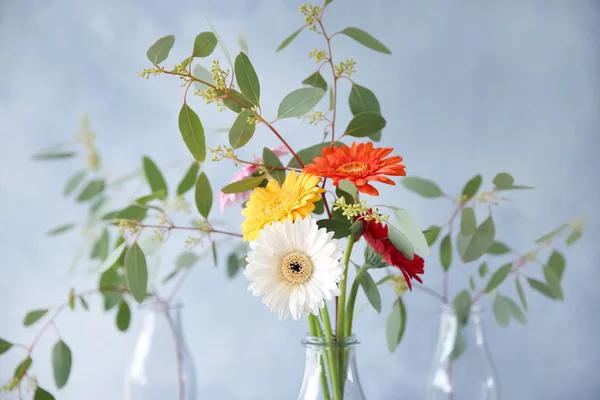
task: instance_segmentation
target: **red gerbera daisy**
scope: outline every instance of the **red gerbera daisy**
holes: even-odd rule
[[[386,158],[394,149],[388,147],[374,148],[371,142],[357,144],[353,143],[351,147],[344,145],[340,147],[324,147],[322,151],[322,157],[316,157],[313,162],[304,168],[304,172],[315,175],[332,179],[335,186],[342,180],[347,180],[353,183],[360,192],[375,196],[379,194],[378,190],[367,182],[370,181],[377,181],[392,185],[396,183],[385,176],[406,176],[405,167],[401,163],[403,159],[399,156],[393,156]]]
[[[375,252],[383,256],[385,262],[398,268],[402,272],[410,290],[412,290],[411,282],[411,278],[416,280],[422,284],[422,281],[418,274],[424,274],[424,260],[415,253],[413,261],[407,259],[402,252],[397,249],[388,238],[388,225],[373,220],[367,221],[363,220],[363,234],[368,244],[372,246]]]

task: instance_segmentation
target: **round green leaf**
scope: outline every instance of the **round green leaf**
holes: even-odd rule
[[[200,162],[204,162],[206,155],[206,150],[204,130],[200,120],[198,116],[187,104],[183,104],[182,108],[179,115],[179,128],[183,139],[188,149],[194,158]]]
[[[34,395],[33,400],[55,400],[55,397],[51,394],[40,387],[38,386],[35,391]]]
[[[463,189],[462,194],[463,200],[465,201],[471,198],[476,194],[480,187],[482,182],[482,178],[481,175],[477,175],[468,181]]]
[[[510,248],[503,243],[502,242],[494,241],[490,247],[487,252],[488,254],[497,255],[502,255],[507,253],[510,252]]]
[[[414,258],[414,248],[412,244],[406,235],[405,235],[392,225],[388,225],[388,233],[389,239],[396,249],[403,253],[407,259],[412,261]]]
[[[222,188],[221,191],[226,194],[244,192],[252,189],[260,185],[264,181],[265,177],[263,176],[258,176],[256,177],[251,177],[237,181],[231,183]]]
[[[477,229],[472,235],[463,235],[461,232],[457,237],[457,248],[461,257],[464,262],[470,262],[476,260],[484,254],[485,254],[492,244],[494,240],[495,232],[495,226],[492,218],[490,215]]]
[[[400,208],[394,208],[394,215],[400,229],[408,238],[416,251],[426,255],[430,253],[427,241],[419,225],[413,216],[405,210]]]
[[[347,219],[345,220],[324,219],[317,221],[318,228],[325,228],[328,232],[332,232],[334,233],[333,237],[337,239],[345,238],[349,236],[350,232],[351,223]]]
[[[365,87],[353,83],[349,97],[349,103],[350,109],[353,115],[368,111],[380,113],[380,104],[378,100],[374,94],[371,90]]]
[[[318,70],[316,72],[312,74],[304,80],[302,82],[303,84],[322,89],[323,91],[327,91],[327,83]]]
[[[495,272],[491,277],[485,289],[485,293],[489,293],[493,290],[497,288],[506,278],[511,271],[512,267],[512,261],[502,266],[497,270]]]
[[[198,177],[196,182],[195,193],[195,200],[196,206],[200,214],[206,218],[208,218],[208,216],[212,207],[213,199],[213,195],[209,180],[206,174],[203,171]]]
[[[194,43],[194,47],[192,57],[206,57],[210,55],[214,50],[218,42],[216,37],[213,32],[203,32],[196,36]]]
[[[431,246],[436,240],[440,232],[441,228],[438,226],[433,225],[429,227],[423,232],[427,241],[428,246]]]
[[[404,187],[424,197],[429,198],[433,198],[440,197],[444,195],[440,188],[433,182],[422,178],[414,177],[405,177],[401,182]]]
[[[175,38],[172,34],[161,38],[156,41],[148,50],[146,54],[148,59],[155,65],[159,64],[166,60],[168,56],[170,51],[174,44]]]
[[[549,288],[554,298],[562,300],[564,299],[562,290],[560,280],[554,269],[553,270],[550,266],[546,266],[543,268],[544,276],[548,284],[548,288]]]
[[[248,122],[248,119],[254,116],[254,113],[250,110],[242,110],[239,114],[233,124],[229,132],[229,140],[232,147],[234,149],[240,148],[247,144],[254,134],[256,127],[255,123]]]
[[[466,207],[462,210],[461,219],[461,234],[467,236],[473,234],[476,230],[477,227],[476,222],[476,218],[474,210],[472,207]]]
[[[284,168],[283,170],[283,165],[279,159],[269,148],[265,147],[263,150],[263,156],[262,160],[263,164],[267,166],[266,168],[269,169],[269,173],[281,186],[285,179],[286,173]],[[275,167],[272,169],[268,167]]]
[[[136,242],[130,247],[125,256],[125,274],[128,287],[134,299],[139,303],[143,302],[146,296],[148,280],[148,274],[145,256],[142,250]]]
[[[193,162],[182,179],[178,186],[177,191],[177,195],[182,195],[189,191],[190,189],[194,187],[200,167],[200,166],[197,162]]]
[[[258,77],[248,57],[245,53],[241,52],[236,58],[235,63],[235,73],[238,86],[245,97],[254,105],[259,105],[260,97],[260,86]]]
[[[444,271],[448,271],[452,261],[452,247],[450,234],[447,234],[442,240],[440,246],[440,260],[442,267]]]
[[[480,266],[478,270],[479,276],[482,278],[486,275],[488,271],[488,267],[486,262],[483,262]]]
[[[129,328],[131,317],[131,313],[130,308],[128,304],[125,300],[121,300],[116,318],[116,323],[117,327],[121,332],[125,332]]]
[[[493,306],[493,310],[495,318],[497,322],[500,326],[504,327],[508,326],[510,319],[511,314],[509,308],[510,307],[503,296],[497,296],[494,302]]]
[[[0,339],[0,355],[4,353],[10,349],[11,347],[12,349],[13,344],[1,338]]]
[[[376,133],[386,126],[386,120],[377,112],[368,111],[357,114],[352,119],[346,129],[345,134],[354,137],[365,137]]]
[[[341,31],[341,33],[347,35],[361,44],[373,50],[383,53],[387,54],[391,54],[390,50],[378,40],[368,33],[358,28],[352,27],[348,27]]]
[[[167,185],[165,180],[162,174],[156,164],[149,157],[145,156],[143,158],[143,170],[147,181],[153,193],[154,192],[163,191],[165,199],[167,196]]]
[[[551,255],[547,263],[547,266],[554,271],[559,281],[562,279],[564,272],[566,264],[565,258],[561,253],[556,250],[554,250]]]
[[[509,189],[513,187],[514,181],[514,179],[510,174],[503,172],[502,173],[498,173],[493,180],[493,184],[497,187],[496,188],[501,190],[505,189]]]
[[[544,283],[538,280],[532,278],[528,278],[527,280],[531,288],[538,291],[539,292],[552,299],[556,299],[555,298],[550,288]]]
[[[44,316],[45,316],[48,311],[47,309],[37,309],[39,310],[34,310],[27,313],[25,317],[23,322],[24,326],[30,326],[32,325]]]
[[[302,88],[293,91],[284,97],[279,106],[278,111],[278,118],[288,118],[301,116],[309,112],[321,100],[325,93],[322,89],[316,88]]]
[[[70,374],[72,361],[72,355],[70,350],[68,346],[60,339],[54,346],[52,352],[52,362],[54,378],[57,388],[59,389],[63,388],[66,384],[68,380]]]

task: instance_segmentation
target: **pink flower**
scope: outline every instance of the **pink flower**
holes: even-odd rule
[[[218,198],[220,205],[221,214],[225,212],[226,208],[235,203],[242,203],[248,201],[251,191],[252,190],[244,192],[227,194],[219,191]],[[257,166],[248,164],[238,171],[231,182],[235,182],[249,177],[257,170]],[[289,151],[285,146],[281,145],[269,149],[278,157],[289,153]],[[255,158],[255,163],[262,163],[262,158]]]

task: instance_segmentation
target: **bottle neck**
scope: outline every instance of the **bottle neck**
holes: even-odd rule
[[[140,305],[140,309],[142,318],[142,332],[153,337],[159,337],[163,335],[174,335],[181,336],[181,315],[182,303],[169,303],[153,300],[148,300]]]

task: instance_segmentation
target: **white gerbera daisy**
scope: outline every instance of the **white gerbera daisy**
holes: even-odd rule
[[[245,271],[246,278],[253,281],[247,288],[256,296],[264,296],[262,302],[279,315],[279,319],[285,319],[289,313],[295,321],[302,315],[318,314],[320,309],[324,307],[324,301],[341,294],[337,284],[343,277],[343,266],[340,262],[342,251],[332,233],[323,228],[319,229],[315,221],[310,216],[303,219],[299,217],[294,221],[275,222],[265,227],[254,241],[250,242],[251,251],[246,258],[247,264]]]

